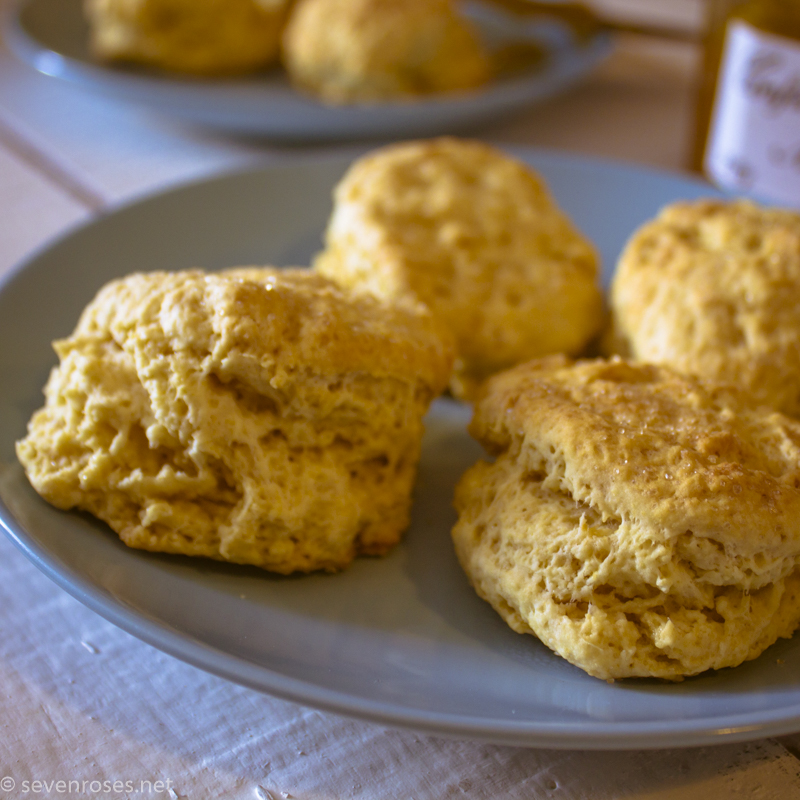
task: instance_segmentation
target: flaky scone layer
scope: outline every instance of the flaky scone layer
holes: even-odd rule
[[[735,391],[683,377],[667,369],[618,361],[569,362],[555,357],[527,364],[491,379],[477,407],[470,431],[497,457],[493,464],[479,462],[463,478],[455,495],[459,519],[452,533],[459,559],[478,593],[490,602],[514,630],[533,633],[556,652],[594,676],[607,679],[650,676],[673,679],[754,659],[780,636],[790,636],[800,622],[800,424],[778,413],[751,409]]]
[[[18,443],[17,452],[35,489],[58,508],[83,508],[107,522],[128,545],[149,550],[198,555],[256,565],[279,572],[341,569],[360,553],[382,554],[397,542],[408,521],[410,498],[422,433],[422,417],[431,399],[445,387],[452,357],[428,315],[385,306],[371,299],[351,299],[334,285],[309,271],[248,268],[215,275],[196,272],[138,274],[107,284],[85,310],[72,336],[55,344],[60,360],[45,386],[46,405],[32,417],[27,437]]]
[[[451,331],[456,339],[457,361],[451,388],[457,396],[472,398],[479,383],[489,375],[531,358],[558,352],[579,354],[603,323],[603,302],[597,279],[598,262],[595,250],[556,206],[541,178],[526,165],[483,143],[449,138],[390,145],[357,161],[337,186],[333,213],[328,225],[325,250],[315,259],[315,269],[342,284],[390,300],[410,298],[424,302]]]
[[[793,416],[800,415],[800,261],[800,215],[794,211],[764,208],[746,201],[706,200],[671,204],[634,234],[621,256],[611,289],[613,330],[610,347],[621,354],[652,363],[660,363],[708,379],[739,384],[757,403],[764,403]]]

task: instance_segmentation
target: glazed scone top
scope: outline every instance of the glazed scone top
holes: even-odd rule
[[[522,448],[519,458],[529,459],[531,473],[545,469],[555,488],[596,509],[605,518],[634,520],[651,531],[651,547],[657,547],[660,540],[691,531],[692,553],[687,555],[708,582],[756,587],[786,574],[788,557],[792,565],[800,547],[800,425],[784,415],[743,405],[733,390],[700,382],[664,368],[615,360],[571,363],[559,356],[519,366],[492,379],[477,406],[470,432],[490,449],[499,452],[514,446]]]
[[[780,413],[750,406],[735,389],[690,378],[667,368],[620,360],[579,362],[554,357],[521,365],[486,382],[470,430],[496,456],[492,463],[478,461],[461,479],[454,498],[459,517],[452,533],[457,556],[478,595],[487,600],[515,631],[533,634],[561,656],[597,678],[659,677],[670,680],[736,665],[758,656],[780,637],[792,636],[800,620],[800,423]]]
[[[329,103],[370,102],[406,98],[438,92],[462,90],[482,85],[489,77],[489,60],[479,40],[467,22],[459,16],[453,0],[299,0],[283,35],[283,62],[294,83],[316,94]]]
[[[634,234],[622,254],[611,289],[614,335],[613,349],[644,361],[667,364],[681,371],[744,386],[756,402],[765,403],[793,415],[800,414],[800,226],[800,214],[788,210],[764,208],[747,201],[702,200],[672,204]]]
[[[446,137],[385,147],[357,161],[336,188],[334,210],[326,233],[326,250],[315,260],[315,268],[342,283],[388,299],[413,298],[426,303],[456,337],[459,362],[466,378],[482,379],[488,374],[530,358],[556,352],[578,353],[602,323],[602,296],[597,284],[598,258],[592,246],[556,206],[542,180],[528,166],[483,143]]]
[[[423,308],[389,307],[368,297],[350,298],[330,281],[305,269],[278,269],[255,267],[235,269],[216,274],[197,271],[139,274],[106,285],[80,319],[73,338],[99,330],[109,330],[124,341],[126,329],[144,337],[148,321],[162,329],[172,349],[209,349],[211,358],[225,367],[256,376],[266,368],[274,385],[301,371],[327,375],[354,372],[422,381],[435,396],[447,383],[452,356],[447,338]]]

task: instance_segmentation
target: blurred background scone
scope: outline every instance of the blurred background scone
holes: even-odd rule
[[[208,557],[284,572],[343,569],[357,554],[383,554],[397,542],[406,527],[427,405],[446,385],[453,357],[427,312],[395,309],[370,298],[354,299],[310,270],[276,270],[253,268],[218,274],[191,272],[134,275],[108,284],[85,310],[73,335],[55,344],[60,360],[46,385],[46,405],[31,418],[27,437],[18,443],[17,453],[35,490],[56,507],[85,509],[108,523],[130,547]]]
[[[472,27],[460,16],[454,0],[298,0],[283,37],[283,63],[293,83],[332,104],[384,101],[476,88],[490,78],[489,58]]]
[[[208,75],[241,73],[259,69],[278,63],[280,38],[292,0],[85,0],[85,13],[90,24],[92,49],[100,59],[136,62],[167,70]]]
[[[671,680],[752,660],[778,638],[791,636],[800,619],[800,423],[779,413],[746,405],[737,392],[652,365],[600,360],[574,363],[557,356],[521,365],[488,381],[470,429],[496,458],[493,463],[479,462],[464,475],[455,493],[459,519],[452,532],[457,554],[473,586],[517,632],[534,634],[551,649],[594,676],[605,679],[652,676]]]
[[[621,257],[611,289],[612,327],[608,349],[640,360],[669,365],[680,371],[741,385],[757,403],[767,404],[797,417],[800,411],[800,214],[787,210],[764,208],[745,201],[729,202],[709,200],[674,203],[638,230],[630,240]]]
[[[448,138],[386,146],[355,163],[336,188],[334,208],[326,233],[326,249],[316,258],[314,268],[344,285],[388,299],[411,298],[422,301],[453,332],[458,355],[451,388],[457,396],[470,398],[480,382],[489,375],[527,359],[557,352],[579,354],[603,324],[603,299],[598,283],[598,260],[595,250],[556,206],[541,178],[524,164],[483,143]]]

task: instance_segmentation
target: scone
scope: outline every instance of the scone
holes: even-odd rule
[[[745,201],[705,200],[672,204],[634,234],[622,254],[611,290],[613,342],[610,349],[639,360],[668,365],[682,372],[741,385],[757,403],[764,403],[796,417],[800,411],[800,214],[786,210],[764,208]]]
[[[166,70],[207,75],[222,75],[253,71],[278,63],[280,40],[292,0],[84,0],[86,17],[90,25],[92,50],[99,59],[142,63]]]
[[[462,477],[455,496],[459,517],[452,533],[458,557],[474,587],[517,632],[533,634],[558,654],[597,678],[654,677],[673,680],[755,658],[780,637],[790,637],[800,620],[800,423],[779,413],[748,406],[734,389],[698,381],[661,367],[614,360],[572,362],[557,356],[521,365],[488,381],[470,430],[496,458],[493,463],[479,462]]]
[[[453,0],[299,0],[283,36],[282,59],[292,83],[331,104],[364,103],[406,99],[434,93],[461,91],[477,87],[489,80],[489,57],[467,21],[459,16]]]
[[[138,274],[107,284],[85,310],[72,336],[54,344],[60,359],[45,388],[46,404],[31,419],[27,437],[18,443],[17,453],[34,488],[54,506],[87,510],[107,523],[129,547],[220,559],[284,573],[342,569],[358,554],[384,554],[398,541],[408,522],[410,499],[422,437],[422,417],[431,399],[446,386],[452,355],[426,312],[389,308],[370,298],[354,299],[311,271],[250,268],[216,275],[198,271]]]
[[[451,388],[456,397],[471,398],[478,384],[491,374],[531,358],[559,352],[578,355],[603,325],[603,299],[598,283],[598,260],[595,250],[554,203],[542,179],[526,165],[483,143],[451,137],[388,146],[357,161],[337,186],[333,213],[326,232],[326,249],[315,259],[315,269],[340,283],[388,299],[411,298],[421,301],[450,329],[456,341],[457,359]]]

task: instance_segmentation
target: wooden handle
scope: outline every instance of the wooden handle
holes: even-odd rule
[[[549,2],[537,0],[480,0],[499,7],[512,13],[527,16],[548,16],[562,21],[573,30],[578,40],[586,41],[603,31],[612,31],[637,34],[682,41],[699,42],[702,34],[684,28],[650,23],[637,23],[612,20],[601,17],[585,4],[578,2]]]

